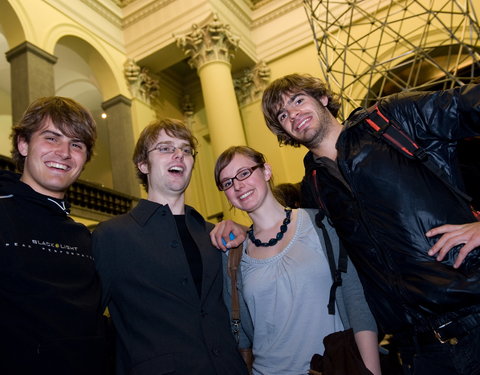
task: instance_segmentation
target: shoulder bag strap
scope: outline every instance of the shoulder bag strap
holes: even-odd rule
[[[239,299],[237,287],[237,272],[240,262],[242,254],[243,247],[242,245],[238,246],[229,250],[228,259],[228,263],[227,271],[231,281],[231,315],[232,331],[238,344],[239,339],[240,323],[240,314]]]

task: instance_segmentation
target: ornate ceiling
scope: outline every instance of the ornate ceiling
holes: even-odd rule
[[[253,8],[262,4],[272,1],[273,0],[243,0],[246,2]],[[118,6],[122,8],[134,2],[139,0],[110,0],[113,2]]]

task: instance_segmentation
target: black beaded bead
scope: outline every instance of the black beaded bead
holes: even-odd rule
[[[287,230],[288,229],[288,225],[291,221],[290,219],[292,210],[288,208],[285,209],[286,214],[286,218],[284,219],[282,225],[280,226],[280,230],[281,231],[276,234],[275,238],[271,238],[268,242],[262,242],[259,240],[255,238],[253,231],[253,225],[251,226],[247,232],[249,238],[254,245],[258,247],[265,247],[274,246],[277,242],[283,238],[284,234]]]

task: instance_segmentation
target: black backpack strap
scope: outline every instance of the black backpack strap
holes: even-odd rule
[[[335,301],[337,288],[342,285],[342,277],[341,273],[347,273],[348,261],[346,250],[340,242],[340,250],[339,252],[338,267],[335,263],[333,248],[328,232],[323,222],[324,214],[320,211],[315,217],[315,223],[322,231],[323,237],[323,241],[325,245],[326,253],[333,282],[330,289],[329,300],[327,307],[330,315],[335,315]]]
[[[369,115],[365,118],[365,122],[369,125],[369,128],[376,137],[384,139],[388,143],[407,157],[411,159],[416,159],[420,161],[450,189],[457,197],[470,203],[472,200],[470,196],[450,183],[445,172],[432,161],[425,150],[414,142],[407,134],[400,129],[400,127],[381,113],[377,104],[371,109],[369,109]]]
[[[317,169],[313,168],[309,177],[311,178],[313,189],[314,189],[313,195],[318,206],[320,210],[324,212],[328,215],[328,211],[325,205],[320,196],[320,189],[318,185],[317,173]]]

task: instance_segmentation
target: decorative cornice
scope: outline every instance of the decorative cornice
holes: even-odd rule
[[[81,0],[82,2],[104,18],[110,22],[117,27],[120,28],[122,27],[122,17],[116,14],[112,11],[106,7],[97,0]]]
[[[135,23],[140,21],[151,14],[167,6],[176,0],[159,0],[151,3],[130,14],[123,19],[123,27],[125,28]]]
[[[244,0],[245,3],[252,9],[255,7],[261,6],[274,0]],[[110,0],[113,1],[118,7],[123,8],[130,4],[134,2],[136,0]]]
[[[259,18],[254,20],[252,24],[252,28],[255,28],[265,24],[274,20],[286,14],[287,14],[293,10],[303,6],[303,0],[292,0],[292,1],[264,15]],[[264,5],[263,2],[258,6]]]
[[[121,8],[122,8],[128,5],[134,1],[136,0],[112,0],[115,4]]]
[[[127,106],[131,106],[131,100],[123,95],[120,94],[105,101],[101,104],[102,109],[107,110],[112,107],[116,105],[121,103],[127,105]]]
[[[275,0],[252,0],[252,9],[257,9],[265,5],[274,1]]]
[[[125,17],[121,20],[119,16],[117,18],[123,27],[127,27],[134,23],[141,21],[142,19],[156,11],[167,6],[176,0],[158,0],[148,4]],[[294,9],[303,4],[303,0],[294,0],[260,18],[254,22],[253,27],[258,26],[271,21]],[[244,10],[238,5],[238,0],[224,0],[224,5],[228,8],[238,17],[242,19],[244,23],[248,25],[252,24],[252,15],[246,14]],[[275,0],[244,0],[248,7],[253,11],[257,10],[264,6],[273,2]],[[115,4],[121,8],[124,8],[136,0],[112,0]],[[96,0],[81,0],[90,6],[90,3],[96,3]],[[91,8],[96,8],[93,4]],[[101,7],[107,10],[105,7]]]
[[[233,14],[245,24],[245,25],[250,26],[252,22],[252,18],[251,14],[247,14],[238,4],[238,0],[237,1],[233,0],[224,0],[224,4],[227,8],[231,10]],[[249,8],[252,9],[252,4],[248,4]]]
[[[7,61],[9,62],[13,59],[22,54],[29,52],[39,57],[52,64],[56,63],[58,59],[57,57],[43,50],[31,43],[26,41],[13,48],[5,53]]]

